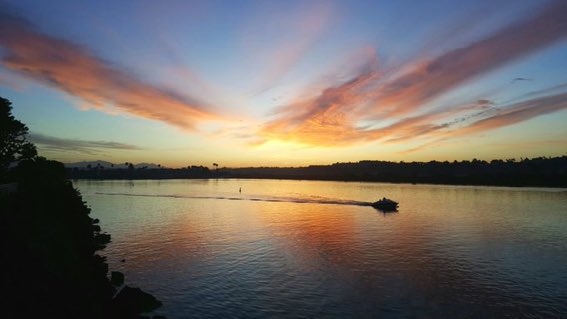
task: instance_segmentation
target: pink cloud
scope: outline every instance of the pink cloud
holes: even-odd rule
[[[4,50],[2,61],[4,67],[34,80],[63,91],[84,100],[92,107],[103,111],[108,109],[108,105],[130,114],[149,119],[162,121],[184,129],[193,129],[198,121],[218,117],[206,109],[201,103],[157,87],[140,80],[92,54],[85,49],[71,42],[53,37],[37,31],[28,23],[22,19],[2,14],[0,25],[0,45]]]
[[[307,144],[328,146],[345,145],[378,140],[394,143],[413,138],[427,137],[440,131],[455,130],[476,119],[492,116],[495,110],[482,110],[490,107],[484,103],[466,101],[455,107],[448,109],[428,110],[436,99],[475,78],[567,38],[567,1],[554,1],[535,14],[493,33],[486,38],[463,47],[451,50],[436,57],[419,59],[395,70],[384,70],[368,67],[350,81],[324,89],[315,97],[297,101],[280,109],[273,120],[267,123],[259,133],[264,138],[293,141]],[[489,129],[505,123],[515,124],[541,114],[557,111],[563,107],[549,105],[550,101],[541,101],[518,113],[476,124],[476,130]],[[474,133],[472,128],[462,128],[462,134]],[[370,118],[373,124],[367,123]]]

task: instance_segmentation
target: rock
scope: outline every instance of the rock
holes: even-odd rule
[[[111,277],[110,281],[112,285],[116,286],[120,286],[124,284],[124,274],[120,272],[116,271],[112,271],[111,273]]]
[[[128,286],[124,286],[124,287],[116,296],[113,300],[113,304],[115,308],[118,312],[124,316],[129,316],[140,313],[153,311],[163,304],[153,296],[145,292],[138,288],[133,288]]]

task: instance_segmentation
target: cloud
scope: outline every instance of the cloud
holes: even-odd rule
[[[26,88],[26,84],[25,80],[20,78],[17,74],[8,71],[0,67],[0,87],[6,87],[16,91],[22,92]]]
[[[455,49],[428,61],[419,61],[413,66],[413,70],[383,85],[378,89],[375,106],[380,108],[385,104],[391,104],[393,114],[403,114],[415,110],[429,101],[474,78],[534,52],[542,49],[567,37],[567,23],[564,17],[567,13],[567,1],[557,1],[532,17],[516,23],[493,34],[482,40],[461,48]]]
[[[144,148],[134,145],[110,141],[94,141],[74,139],[67,139],[54,137],[36,133],[28,134],[28,140],[37,145],[40,149],[60,151],[73,152],[89,154],[95,154],[102,153],[109,149],[122,150],[143,150]]]
[[[272,30],[267,35],[269,46],[266,52],[257,57],[261,60],[266,56],[270,58],[265,63],[266,67],[262,74],[258,88],[254,94],[260,94],[270,89],[279,84],[280,80],[303,58],[305,54],[322,35],[326,30],[333,16],[333,11],[330,3],[324,2],[309,3],[307,2],[295,11],[295,10],[289,14],[273,13],[266,15],[264,11],[260,16],[263,22],[268,26],[277,26],[276,30]],[[266,51],[264,48],[257,48],[257,46],[248,44],[252,55],[257,55],[258,51]],[[251,30],[249,33],[257,37],[267,30]],[[257,28],[256,23],[253,28]]]
[[[516,102],[530,98],[539,97],[547,95],[550,95],[559,93],[567,89],[567,83],[562,83],[551,87],[533,91],[528,92],[517,97],[509,101],[509,103],[514,102]]]
[[[490,130],[511,125],[534,118],[534,117],[562,110],[567,108],[567,93],[563,93],[555,95],[542,97],[520,102],[501,108],[498,114],[476,121],[454,132],[448,133],[452,136],[456,136],[467,135],[473,133]]]
[[[351,80],[322,90],[315,97],[294,102],[280,109],[271,120],[258,133],[265,138],[292,141],[311,145],[336,146],[379,140],[397,142],[413,138],[428,137],[432,133],[465,125],[473,120],[493,115],[496,109],[491,101],[485,100],[456,102],[454,107],[444,107],[434,103],[437,99],[469,81],[567,38],[567,1],[554,1],[545,6],[540,12],[495,32],[480,40],[460,48],[450,50],[433,58],[415,60],[394,70],[382,70],[379,66],[365,69]],[[477,130],[488,129],[490,125],[498,126],[497,121],[514,124],[538,115],[556,111],[562,108],[549,105],[542,107],[539,102],[516,114],[512,114],[477,125]],[[474,132],[470,129],[463,129],[462,134]]]
[[[431,130],[428,137],[436,138],[434,140],[405,151],[402,153],[411,153],[429,147],[437,145],[446,140],[449,139],[471,135],[508,126],[531,119],[538,116],[547,114],[562,110],[567,109],[567,93],[561,93],[555,95],[545,96],[506,105],[498,108],[495,114],[484,112],[479,113],[475,119],[459,127],[454,127],[450,123],[445,128],[452,128],[444,131],[438,130]]]
[[[525,81],[533,81],[533,79],[529,78],[521,77],[517,77],[513,79],[512,78],[511,83],[513,83]]]
[[[149,119],[161,121],[185,129],[193,129],[198,121],[217,118],[200,102],[160,88],[145,82],[94,55],[86,49],[72,42],[50,36],[40,32],[26,20],[0,11],[0,45],[3,49],[2,54],[2,63],[5,68],[84,100],[90,107],[103,111],[115,108],[122,112]]]

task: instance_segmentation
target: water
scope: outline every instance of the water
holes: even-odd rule
[[[567,190],[308,181],[262,180],[166,180],[162,181],[79,181],[75,183],[92,209],[92,216],[100,219],[103,229],[112,234],[112,242],[104,251],[111,268],[125,273],[127,284],[140,287],[153,294],[165,304],[156,313],[173,318],[289,317],[470,318],[567,317]],[[384,196],[400,202],[399,213],[383,214],[365,205]]]

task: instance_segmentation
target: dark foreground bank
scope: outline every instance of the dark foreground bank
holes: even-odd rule
[[[0,300],[0,317],[5,318],[140,318],[142,313],[147,313],[162,305],[156,298],[138,288],[132,288],[124,285],[124,276],[116,271],[110,274],[105,258],[97,253],[110,242],[110,235],[102,232],[97,220],[90,217],[90,210],[70,181],[66,179],[64,164],[37,156],[36,147],[26,139],[28,128],[12,116],[10,101],[0,97],[0,287],[2,293]]]
[[[36,159],[22,162],[10,175],[10,181],[0,194],[0,240],[2,247],[0,255],[3,314],[10,318],[137,318],[141,313],[152,311],[162,304],[154,297],[140,290],[123,285],[123,276],[113,271],[111,280],[106,259],[97,253],[110,241],[110,235],[103,233],[96,220],[89,217],[90,210],[83,201],[79,193],[65,177],[63,165],[59,162]]]

